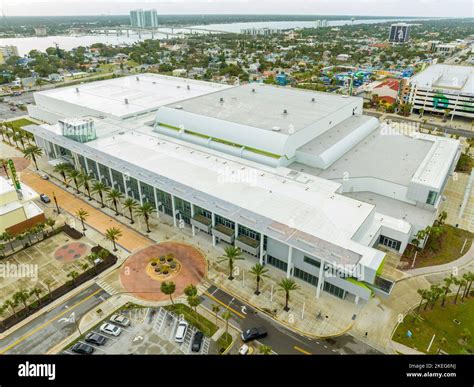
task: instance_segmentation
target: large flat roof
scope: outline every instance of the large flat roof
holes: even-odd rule
[[[443,64],[436,64],[428,67],[423,71],[411,78],[411,83],[416,84],[418,88],[450,90],[472,94],[474,94],[474,67],[470,66],[463,66]]]
[[[342,108],[359,100],[359,98],[319,92],[260,84],[247,84],[242,86],[228,89],[180,102],[179,106],[184,111],[221,120],[266,130],[276,130],[284,134],[291,134],[319,121],[325,117],[335,114]],[[176,107],[176,105],[170,105],[167,107]]]
[[[35,93],[35,96],[51,98],[97,111],[109,115],[121,118],[156,109],[160,106],[172,103],[228,88],[227,85],[148,73],[95,82],[87,83],[69,87],[64,87]]]
[[[423,139],[416,139],[398,133],[394,130],[387,134],[383,128],[379,128],[368,136],[340,158],[326,170],[315,168],[298,163],[291,164],[292,169],[313,174],[326,179],[341,179],[348,175],[350,178],[367,177],[372,177],[406,186],[408,185],[435,142]]]

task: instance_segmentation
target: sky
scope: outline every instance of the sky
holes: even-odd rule
[[[134,0],[0,0],[0,10],[7,16],[50,16],[73,15],[126,15],[131,9],[142,8],[156,8],[159,14],[299,14],[397,16],[442,17],[474,17],[474,0],[468,0]]]

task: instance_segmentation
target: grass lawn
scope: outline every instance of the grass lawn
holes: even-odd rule
[[[231,345],[232,341],[232,336],[228,333],[224,332],[219,338],[217,341],[217,345],[219,350],[219,353],[222,353]]]
[[[435,251],[432,250],[427,247],[422,251],[418,252],[414,267],[416,268],[439,265],[451,262],[459,258],[470,249],[474,235],[468,231],[464,230],[448,225],[442,225],[445,231],[441,237],[440,246],[439,250]],[[409,263],[410,268],[414,258],[415,250],[414,246],[409,245],[402,256],[401,260]],[[467,241],[462,254],[461,251],[467,237]]]
[[[441,302],[439,300],[432,311],[429,305],[426,311],[423,304],[420,313],[421,318],[414,319],[413,312],[406,316],[403,323],[399,324],[392,338],[395,341],[425,353],[434,334],[436,336],[430,349],[429,353],[434,354],[440,349],[450,354],[465,354],[474,353],[474,336],[465,344],[461,339],[461,335],[466,328],[474,335],[474,297],[466,298],[461,304],[459,296],[456,306],[453,302],[454,297],[447,298],[444,309],[440,307]],[[410,338],[406,336],[409,329],[414,335]],[[459,325],[454,322],[455,319],[461,322]],[[447,341],[445,343],[441,342],[444,337]]]
[[[24,118],[23,118],[13,121],[9,121],[9,125],[13,125],[14,129],[18,129],[24,126],[34,124],[36,123]]]
[[[175,313],[178,315],[183,315],[184,319],[189,323],[197,328],[207,336],[210,337],[218,330],[218,327],[213,323],[186,305],[179,303],[180,304],[169,305],[164,308]]]

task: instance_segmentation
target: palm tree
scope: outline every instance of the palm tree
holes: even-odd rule
[[[176,289],[176,286],[174,282],[170,281],[164,281],[163,283],[162,281],[160,288],[163,294],[169,295],[171,303],[174,305],[174,300],[173,302],[172,296]]]
[[[427,299],[427,294],[425,289],[417,289],[417,293],[421,296],[420,304],[418,305],[417,312],[419,313],[421,307],[424,300]]]
[[[88,255],[87,255],[86,259],[93,265],[95,273],[97,273],[97,267],[96,262],[99,257],[97,253],[92,252]]]
[[[79,179],[81,175],[81,173],[75,169],[71,168],[72,169],[69,169],[67,173],[69,178],[73,180],[76,190],[77,194],[79,194],[80,193],[79,188],[80,184],[80,180]]]
[[[71,278],[71,284],[75,284],[76,279],[79,275],[79,273],[75,271],[72,271],[67,274],[67,277]]]
[[[113,244],[113,251],[117,251],[116,243],[118,240],[122,235],[122,231],[119,229],[115,227],[110,227],[112,228],[107,229],[105,235],[106,239],[112,242]]]
[[[22,136],[18,133],[14,133],[13,135],[13,139],[15,143],[17,149],[18,147],[19,149],[18,141],[20,141],[21,137]]]
[[[85,272],[86,272],[89,267],[89,264],[87,262],[83,262],[85,263],[80,264],[80,266],[84,273]]]
[[[115,211],[115,215],[117,216],[119,215],[118,208],[118,201],[122,199],[123,197],[122,193],[118,190],[116,189],[112,189],[107,193],[107,197],[108,201],[112,203],[114,207]]]
[[[23,154],[26,159],[31,160],[34,162],[36,170],[38,170],[39,169],[37,163],[37,157],[39,158],[43,156],[43,150],[37,146],[35,145],[30,145],[25,149],[23,150]]]
[[[145,203],[137,208],[137,214],[144,217],[147,229],[147,233],[150,233],[149,223],[149,219],[150,215],[156,211],[154,207],[150,204],[150,203],[146,202]]]
[[[184,289],[184,294],[188,297],[192,297],[197,295],[197,287],[195,285],[191,284]]]
[[[229,268],[229,275],[228,279],[233,281],[234,277],[233,276],[234,264],[236,260],[244,260],[244,259],[241,255],[243,254],[242,253],[240,249],[234,246],[229,246],[224,249],[225,253],[224,256],[219,257],[219,263],[226,261],[228,262]]]
[[[68,186],[67,178],[67,174],[71,168],[72,167],[68,164],[66,163],[60,163],[55,166],[53,171],[56,173],[60,174],[62,176],[64,184],[67,186]]]
[[[468,286],[466,287],[465,294],[466,297],[469,297],[472,284],[472,283],[474,280],[474,273],[472,272],[468,272],[464,277],[468,283]]]
[[[2,158],[0,161],[0,162],[2,166],[7,179],[10,179],[9,174],[7,166],[7,160]]]
[[[260,292],[259,287],[262,280],[262,278],[268,277],[267,272],[269,271],[262,264],[258,263],[257,263],[251,268],[250,273],[255,276],[256,280],[256,291],[253,293],[259,296]]]
[[[28,305],[28,301],[30,297],[30,293],[26,290],[22,288],[17,291],[17,292],[13,294],[13,299],[17,304],[21,302],[22,303],[23,303],[25,309],[27,310],[29,309]]]
[[[101,207],[104,208],[105,206],[103,198],[103,194],[108,191],[108,187],[102,182],[98,181],[96,181],[92,186],[91,192],[99,195],[100,199]]]
[[[227,337],[228,331],[228,327],[230,318],[232,317],[232,313],[228,310],[226,308],[226,310],[221,316],[226,322],[226,326],[225,331]]]
[[[431,303],[432,301],[431,309],[433,309],[437,301],[443,292],[443,290],[439,285],[435,284],[436,285],[431,285],[430,289],[431,291]]]
[[[9,243],[12,251],[14,251],[14,247],[12,243],[12,241],[14,238],[14,236],[8,231],[4,231],[2,235],[1,234],[1,239]]]
[[[51,231],[54,232],[54,226],[56,222],[56,220],[52,218],[47,218],[45,224],[50,227],[51,227]]]
[[[193,308],[196,314],[196,317],[199,318],[199,316],[197,313],[197,308],[201,303],[202,302],[200,297],[197,295],[193,295],[195,296],[191,296],[187,297],[187,301],[190,307]]]
[[[454,277],[452,273],[449,277],[445,278],[444,279],[445,285],[443,288],[444,292],[442,300],[441,307],[444,307],[447,294],[451,291],[450,287],[453,283],[454,281]]]
[[[88,216],[89,216],[88,212],[81,208],[76,212],[76,215],[79,219],[80,220],[82,225],[83,231],[86,231],[85,223],[84,223]]]
[[[54,282],[50,279],[46,279],[44,282],[44,283],[46,286],[48,290],[48,294],[50,299],[52,298],[51,288],[51,284]]]
[[[459,286],[458,287],[457,293],[456,295],[453,303],[456,304],[461,288],[466,285],[466,281],[463,279],[459,279],[455,277],[454,278],[454,284]]]
[[[89,175],[86,173],[81,173],[79,177],[79,184],[84,187],[90,200],[92,200],[91,194],[90,183],[91,182],[93,178]]]
[[[285,305],[284,310],[288,312],[289,311],[289,307],[288,305],[290,297],[290,292],[294,290],[298,290],[300,288],[293,279],[287,278],[283,278],[277,285],[279,286],[280,290],[285,292]]]
[[[42,289],[36,286],[30,290],[30,296],[36,296],[39,304],[40,301],[40,296],[43,291]]]
[[[135,212],[138,207],[138,203],[132,198],[127,198],[123,203],[123,207],[127,209],[128,209],[130,216],[131,224],[135,223],[134,222],[133,216],[134,210]]]
[[[212,310],[215,314],[216,324],[215,322],[216,327],[218,323],[218,314],[220,310],[220,309],[219,305],[215,304],[212,304]]]
[[[264,345],[262,344],[259,348],[260,355],[261,354],[266,355],[270,355],[272,352],[272,348],[270,346]]]
[[[10,299],[5,301],[4,306],[9,307],[12,311],[14,316],[17,317],[16,307],[18,306],[18,302],[17,301],[13,299]]]

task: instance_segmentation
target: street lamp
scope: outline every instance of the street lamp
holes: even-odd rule
[[[58,215],[59,213],[60,215],[60,210],[58,204],[56,196],[53,190],[53,199],[55,203]]]

